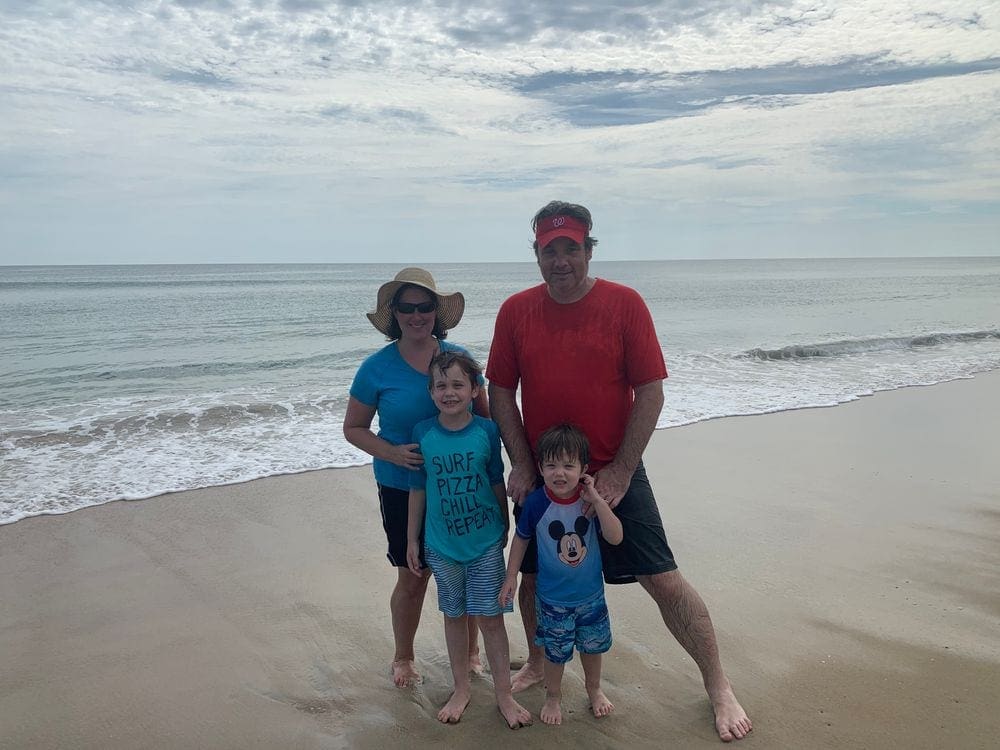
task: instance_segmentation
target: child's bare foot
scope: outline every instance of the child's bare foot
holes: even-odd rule
[[[548,696],[540,711],[540,717],[543,722],[550,725],[561,725],[561,707],[559,697]]]
[[[512,693],[517,693],[543,681],[544,677],[543,668],[541,664],[535,665],[529,661],[524,664],[516,673],[512,675],[511,681]]]
[[[404,660],[393,661],[391,666],[392,672],[392,678],[395,685],[401,688],[413,686],[420,683],[421,677],[415,668],[413,660]]]
[[[478,647],[474,652],[470,653],[469,660],[470,672],[477,676],[481,676],[484,674],[485,670]]]
[[[533,719],[529,711],[514,700],[512,696],[507,696],[506,698],[498,699],[498,709],[506,722],[510,729],[517,729],[531,725],[533,723]]]
[[[457,690],[451,696],[449,700],[437,714],[437,719],[443,723],[458,723],[470,701],[470,695],[464,691],[460,694]]]
[[[593,690],[588,689],[588,693],[593,714],[597,718],[601,718],[610,714],[614,711],[614,706],[606,696],[601,688],[599,687]]]

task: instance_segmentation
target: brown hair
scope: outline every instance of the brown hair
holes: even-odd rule
[[[578,220],[586,225],[588,230],[584,242],[584,249],[590,252],[599,241],[590,235],[593,224],[591,213],[587,208],[581,205],[559,201],[552,201],[537,212],[531,221],[531,229],[535,232],[538,222],[550,216],[559,215],[569,216]],[[536,253],[539,249],[534,241],[532,246]]]
[[[581,466],[586,466],[589,462],[589,442],[585,433],[578,426],[568,423],[561,423],[544,431],[538,440],[535,453],[540,464],[548,459],[557,459],[565,455],[579,460]]]
[[[470,356],[460,351],[444,351],[437,354],[432,358],[429,368],[428,388],[433,389],[435,372],[439,371],[443,373],[454,365],[458,365],[469,378],[473,387],[478,387],[483,368]]]

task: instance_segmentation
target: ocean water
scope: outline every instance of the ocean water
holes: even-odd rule
[[[333,264],[329,265],[249,265],[0,267],[0,524],[39,514],[57,514],[118,499],[141,499],[173,491],[238,482],[264,476],[367,463],[369,458],[345,442],[341,428],[349,384],[361,359],[385,343],[363,316],[374,304],[376,288],[399,270],[399,265]],[[650,305],[670,371],[661,429],[713,418],[839,404],[878,391],[957,379],[1000,368],[1000,258],[593,262],[592,274],[637,288]],[[442,288],[463,290],[467,300],[466,316],[450,337],[485,362],[497,306],[510,294],[540,281],[536,265],[528,264],[428,264]]]

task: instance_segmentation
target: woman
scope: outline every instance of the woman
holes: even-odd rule
[[[422,464],[422,457],[410,437],[415,424],[438,414],[428,390],[428,367],[433,356],[444,350],[466,351],[461,347],[445,342],[448,330],[458,325],[464,311],[464,297],[460,292],[440,293],[431,274],[422,268],[406,268],[378,289],[376,309],[366,317],[391,343],[365,359],[353,380],[344,423],[344,436],[350,443],[371,455],[388,547],[387,558],[397,570],[397,581],[389,602],[395,643],[392,676],[397,687],[413,686],[420,678],[414,663],[414,641],[429,577],[415,577],[406,566],[409,472]],[[470,669],[482,671],[478,653],[478,632],[474,618],[470,618]],[[480,416],[489,417],[484,387],[472,407]],[[379,431],[376,435],[370,427],[376,414],[379,418]]]

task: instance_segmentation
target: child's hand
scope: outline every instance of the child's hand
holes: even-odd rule
[[[506,578],[498,596],[499,604],[503,607],[512,602],[514,594],[517,588],[517,580],[516,576]]]
[[[580,481],[582,487],[581,494],[581,498],[586,505],[585,514],[586,518],[592,518],[596,513],[595,505],[605,502],[596,489],[594,477],[588,474],[582,474]]]
[[[422,577],[423,573],[420,561],[420,551],[418,543],[408,542],[406,555],[408,568],[415,576]]]

